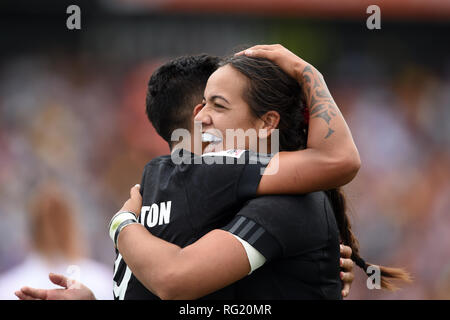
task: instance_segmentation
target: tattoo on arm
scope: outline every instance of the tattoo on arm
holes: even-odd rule
[[[330,120],[337,115],[338,109],[320,73],[314,71],[311,66],[306,66],[303,72],[303,88],[311,117],[316,118],[318,117],[323,119],[328,125],[328,132],[324,139],[326,139],[332,135],[335,131],[330,126]]]

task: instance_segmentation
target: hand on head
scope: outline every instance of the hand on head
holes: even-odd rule
[[[281,68],[285,72],[293,78],[300,81],[302,77],[302,73],[306,66],[311,66],[310,64],[299,57],[281,45],[277,44],[272,45],[256,45],[245,50],[242,50],[234,55],[244,55],[249,57],[258,58],[264,58],[270,60]]]

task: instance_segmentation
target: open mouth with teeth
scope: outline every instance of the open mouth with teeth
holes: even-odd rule
[[[202,142],[204,146],[204,148],[203,152],[205,153],[210,152],[219,151],[222,140],[223,139],[209,132],[205,132],[203,133],[202,134]]]
[[[216,144],[221,142],[222,140],[221,138],[208,132],[204,132],[206,133],[202,133],[202,142],[211,143]]]

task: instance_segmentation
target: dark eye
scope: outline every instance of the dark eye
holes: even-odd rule
[[[225,107],[219,104],[216,103],[214,104],[215,106],[216,107],[220,109],[227,109]]]

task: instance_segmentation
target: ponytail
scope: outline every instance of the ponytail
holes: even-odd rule
[[[346,202],[345,197],[339,188],[326,191],[325,192],[331,203],[334,212],[338,227],[341,240],[343,244],[349,246],[352,250],[352,254],[351,258],[355,263],[358,266],[368,275],[368,267],[373,266],[379,268],[381,277],[381,288],[393,291],[399,289],[394,283],[393,281],[401,281],[409,283],[412,282],[410,274],[402,268],[394,268],[370,264],[365,262],[361,257],[359,253],[359,243],[352,230],[350,220],[346,212]]]

